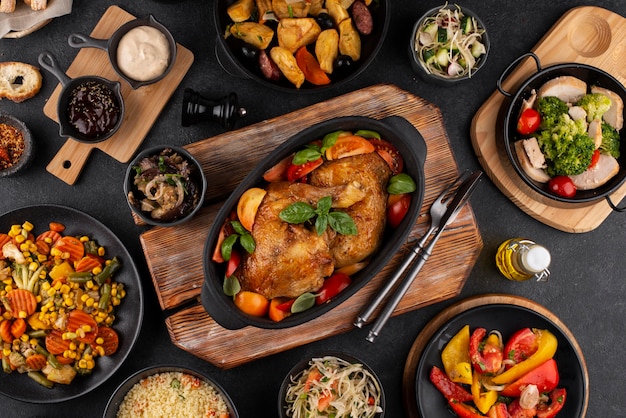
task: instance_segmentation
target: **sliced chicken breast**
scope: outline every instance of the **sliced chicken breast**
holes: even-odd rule
[[[607,154],[600,154],[600,157],[598,161],[593,167],[578,175],[570,176],[574,184],[578,190],[585,190],[594,189],[605,184],[619,172],[619,163],[615,158]]]
[[[572,76],[560,76],[548,81],[541,86],[538,91],[538,97],[543,97],[552,96],[557,97],[567,103],[576,103],[587,91],[587,85],[584,81]]]

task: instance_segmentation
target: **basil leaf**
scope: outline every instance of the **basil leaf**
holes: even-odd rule
[[[364,137],[362,138],[373,139],[371,138],[381,139],[381,137],[379,133],[375,131],[369,130],[359,130],[353,135]]]
[[[318,147],[309,147],[304,149],[297,152],[294,156],[292,160],[292,164],[297,165],[302,165],[308,162],[315,161],[319,159],[322,155]]]
[[[242,234],[240,237],[240,243],[243,248],[250,254],[252,254],[255,250],[256,246],[255,241],[251,234],[247,233],[246,234]]]
[[[357,235],[358,231],[353,219],[347,213],[338,211],[328,213],[328,222],[332,229],[339,233],[343,235]]]
[[[230,276],[225,278],[223,285],[223,292],[228,296],[234,297],[241,289],[240,283],[239,282],[237,278],[233,275]]]
[[[315,229],[318,236],[322,235],[326,229],[328,225],[328,214],[323,214],[325,215],[318,215],[318,216],[315,223]]]
[[[317,208],[315,212],[320,216],[327,214],[330,211],[332,203],[332,197],[330,196],[326,196],[318,200],[317,204]]]
[[[325,137],[322,139],[322,143],[321,152],[323,155],[327,149],[333,146],[336,142],[339,135],[345,131],[336,131],[323,136]]]
[[[286,222],[296,224],[303,223],[314,217],[316,213],[312,206],[304,202],[296,202],[283,209],[279,214],[280,219]]]
[[[232,249],[237,240],[239,236],[236,234],[232,234],[227,237],[224,240],[221,246],[221,252],[222,256],[225,261],[231,260],[230,259],[232,253]]]
[[[231,225],[233,226],[234,231],[238,234],[243,234],[247,233],[247,231],[239,221],[231,221]]]
[[[315,295],[309,292],[307,292],[299,296],[294,302],[291,308],[291,313],[297,313],[305,311],[309,309],[314,306],[315,302]]]
[[[399,194],[410,193],[416,190],[416,185],[414,181],[407,173],[401,173],[391,177],[388,185],[387,190],[389,194]]]

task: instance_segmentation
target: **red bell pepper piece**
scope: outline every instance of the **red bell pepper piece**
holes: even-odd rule
[[[559,375],[557,363],[554,359],[550,359],[512,383],[507,385],[501,392],[501,395],[512,397],[519,397],[523,389],[530,384],[536,385],[540,393],[544,393],[552,391],[559,384]]]
[[[459,384],[450,380],[444,372],[436,366],[433,366],[430,373],[430,380],[435,386],[444,396],[449,401],[454,400],[458,402],[468,402],[473,400],[472,394]]]
[[[507,409],[507,405],[505,403],[501,402],[497,402],[497,403],[493,405],[490,409],[488,413],[488,417],[491,418],[511,418],[511,415],[509,413]]]
[[[470,337],[469,350],[470,358],[475,370],[481,374],[490,373],[494,373],[500,370],[503,358],[503,352],[501,347],[491,342],[489,336],[483,344],[483,340],[487,333],[485,328],[476,328]]]
[[[508,411],[511,417],[512,418],[534,418],[536,414],[536,408],[525,409],[521,407],[519,402],[519,398],[515,398],[508,406]]]
[[[315,302],[318,305],[324,304],[330,300],[351,284],[351,278],[347,275],[343,273],[335,273],[325,280],[324,283],[317,293]]]
[[[241,256],[240,252],[235,249],[234,248],[231,252],[231,256],[227,263],[227,265],[225,273],[225,277],[229,277],[234,274],[241,261]]]
[[[563,388],[558,388],[549,393],[550,403],[548,404],[543,403],[538,406],[537,411],[537,418],[552,418],[556,416],[562,409],[566,399],[566,390]]]
[[[456,399],[449,399],[448,403],[451,409],[455,412],[458,417],[463,418],[484,418],[484,415],[478,412],[475,408],[471,406],[461,402]]]

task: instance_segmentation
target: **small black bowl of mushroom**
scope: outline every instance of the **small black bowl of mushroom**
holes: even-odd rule
[[[161,226],[172,226],[180,224],[192,218],[203,204],[207,183],[200,164],[190,153],[183,148],[170,145],[160,145],[141,151],[129,165],[126,172],[124,191],[129,205],[134,214],[147,224]]]

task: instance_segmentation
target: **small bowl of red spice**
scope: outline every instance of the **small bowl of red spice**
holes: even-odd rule
[[[33,151],[33,142],[31,133],[24,122],[11,115],[0,112],[0,177],[8,177],[16,174],[28,166],[32,159]]]

